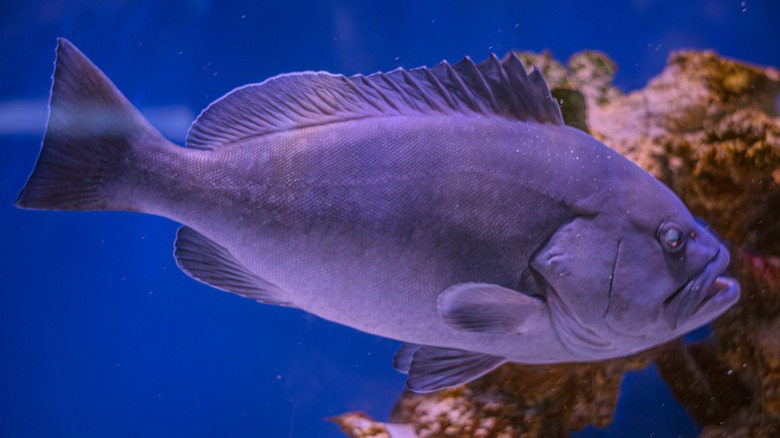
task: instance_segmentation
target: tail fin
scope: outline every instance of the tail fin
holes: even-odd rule
[[[32,174],[16,201],[16,206],[23,208],[54,210],[98,210],[127,208],[126,201],[116,200],[120,188],[125,158],[135,142],[165,141],[99,69],[69,41],[59,38],[56,63],[49,105],[49,118],[41,152]]]

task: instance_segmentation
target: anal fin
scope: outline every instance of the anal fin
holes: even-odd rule
[[[394,365],[397,370],[408,373],[407,386],[411,391],[419,393],[427,393],[468,383],[484,375],[503,364],[506,360],[501,357],[455,349],[409,344],[404,344],[394,358]]]
[[[414,355],[421,347],[419,344],[404,343],[395,354],[393,360],[393,367],[399,372],[405,374],[409,372]]]
[[[179,268],[193,278],[215,288],[268,304],[287,306],[293,305],[286,292],[277,286],[255,275],[239,262],[227,249],[192,229],[186,226],[179,229],[175,243],[175,258]]]

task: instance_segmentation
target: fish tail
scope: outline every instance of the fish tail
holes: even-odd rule
[[[133,148],[152,147],[168,142],[145,119],[104,74],[69,41],[59,38],[49,106],[49,117],[41,151],[32,174],[15,202],[19,208],[54,210],[101,210],[132,209],[127,193],[123,193],[125,171],[133,161]]]

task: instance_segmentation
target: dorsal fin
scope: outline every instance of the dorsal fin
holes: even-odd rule
[[[388,73],[378,73],[368,76],[358,75],[350,77],[322,72],[294,73],[277,76],[258,84],[251,84],[236,89],[216,101],[203,111],[190,129],[186,143],[189,148],[212,149],[243,140],[294,129],[366,118],[399,115],[461,115],[471,117],[497,116],[510,119],[562,125],[563,121],[558,104],[551,94],[539,70],[535,69],[528,75],[516,54],[512,53],[502,62],[495,55],[476,65],[468,56],[453,66],[444,61],[432,68],[419,68],[411,70],[397,69]]]

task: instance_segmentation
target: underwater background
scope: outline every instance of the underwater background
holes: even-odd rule
[[[358,410],[386,421],[405,379],[391,368],[392,357],[400,343],[351,330],[296,310],[263,305],[212,289],[187,277],[176,266],[171,253],[177,224],[165,219],[131,213],[38,212],[14,209],[13,202],[35,163],[45,126],[56,37],[66,37],[76,44],[167,137],[181,145],[191,121],[212,101],[236,87],[290,71],[323,70],[350,75],[435,64],[444,59],[454,62],[467,55],[479,62],[493,52],[502,57],[508,50],[549,51],[560,60],[584,49],[602,50],[619,65],[614,84],[626,92],[642,87],[662,69],[671,51],[684,48],[712,49],[725,56],[763,65],[780,66],[780,4],[774,1],[693,0],[573,1],[266,1],[244,2],[195,0],[155,1],[0,1],[0,336],[0,437],[116,437],[134,436],[329,437],[345,436],[326,418]],[[625,374],[613,424],[605,429],[587,428],[576,436],[694,436],[700,431],[652,367]]]

